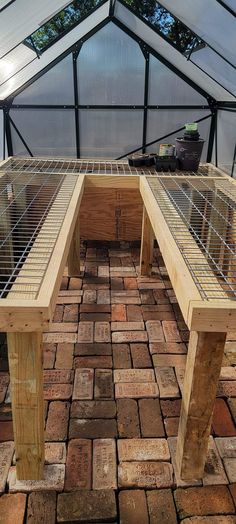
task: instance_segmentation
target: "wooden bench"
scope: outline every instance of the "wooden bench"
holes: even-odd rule
[[[228,243],[235,245],[235,213],[230,206],[231,201],[235,202],[235,184],[211,165],[207,176],[188,177],[182,173],[172,176],[160,176],[155,173],[148,177],[135,171],[128,174],[81,174],[83,167],[77,173],[64,172],[55,166],[51,172],[46,161],[30,159],[25,171],[7,169],[7,161],[0,169],[6,168],[0,175],[0,189],[7,199],[0,210],[4,217],[6,259],[11,260],[11,239],[7,233],[9,226],[8,211],[17,195],[26,187],[35,188],[34,199],[36,215],[39,219],[20,268],[15,272],[14,266],[5,268],[9,278],[0,299],[0,331],[7,331],[10,371],[17,474],[18,479],[41,479],[43,475],[44,453],[43,379],[42,358],[42,332],[49,329],[65,264],[68,258],[68,272],[71,277],[79,274],[79,222],[78,215],[84,187],[89,195],[94,188],[116,190],[134,189],[140,191],[144,206],[143,215],[140,272],[147,275],[151,268],[154,235],[157,240],[185,321],[191,331],[178,440],[177,457],[181,478],[201,478],[205,461],[212,414],[224,348],[226,332],[236,328],[236,303],[232,294],[235,288],[234,261],[235,251],[228,256]],[[223,287],[214,268],[213,260],[227,264],[228,280]],[[41,213],[36,197],[42,189],[47,196],[47,205]],[[227,227],[222,228],[222,216],[224,223],[231,224],[231,230]],[[180,194],[184,195],[183,204],[177,200]],[[26,200],[22,205],[22,214],[27,206]],[[198,205],[199,194],[202,195],[200,209]],[[34,166],[39,162],[39,170]],[[34,216],[29,207],[29,215]],[[202,224],[199,219],[199,208]]]
[[[3,197],[1,219],[6,231],[0,231],[0,242],[2,253],[2,260],[6,260],[6,283],[1,283],[0,314],[0,331],[7,332],[7,336],[15,446],[17,479],[43,479],[44,453],[44,421],[42,332],[47,331],[52,318],[65,265],[68,257],[68,272],[72,277],[80,273],[79,256],[79,229],[78,214],[84,187],[84,175],[35,175],[23,173],[19,174],[8,173],[0,176],[0,193]],[[22,205],[28,207],[23,198],[28,193],[29,208],[28,227],[25,219],[22,224],[21,235],[29,235],[32,231],[25,258],[16,273],[16,265],[12,259],[11,250],[11,243],[16,241],[9,234],[11,228],[8,223],[10,213],[16,227],[24,215],[24,210],[17,210],[12,202],[14,197],[18,207]],[[23,240],[19,240],[21,250]],[[34,201],[36,208],[32,209]]]
[[[190,331],[190,337],[185,376],[177,446],[177,464],[182,479],[202,479],[205,464],[213,409],[222,362],[227,331],[236,330],[236,184],[230,181],[211,178],[206,181],[200,178],[192,180],[187,177],[181,180],[174,177],[172,179],[143,177],[140,181],[140,190],[144,204],[140,269],[141,274],[148,274],[151,269],[153,242],[153,235],[157,240],[163,259],[185,321]]]

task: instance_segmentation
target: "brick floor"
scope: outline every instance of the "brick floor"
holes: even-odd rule
[[[0,345],[0,524],[16,523],[33,524],[41,523],[52,524],[67,522],[109,522],[115,524],[175,524],[179,523],[236,524],[236,357],[236,331],[228,335],[213,419],[207,462],[202,481],[183,482],[176,471],[175,454],[187,347],[188,333],[158,249],[155,249],[153,271],[151,277],[139,277],[137,273],[139,250],[138,244],[87,242],[82,245],[82,274],[80,278],[63,277],[52,326],[44,338],[45,423],[46,451],[45,480],[40,482],[20,482],[16,480],[7,355],[5,340],[1,333]]]

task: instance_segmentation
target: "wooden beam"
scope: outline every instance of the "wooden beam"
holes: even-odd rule
[[[7,335],[11,388],[13,420],[15,446],[16,452],[16,471],[18,480],[39,480],[43,479],[44,454],[44,414],[43,391],[43,366],[42,333],[8,333]]]
[[[180,475],[183,480],[192,479],[201,479],[203,475],[206,458],[211,425],[212,415],[217,389],[220,373],[226,337],[226,333],[195,332],[190,333],[190,338],[184,382],[184,387],[177,444],[176,460]]]
[[[69,252],[68,259],[68,276],[73,277],[80,275],[80,230],[79,217],[78,217],[76,222],[72,239]]]
[[[143,205],[142,233],[141,243],[140,260],[140,275],[150,275],[152,266],[153,254],[154,235],[150,220],[145,208]]]

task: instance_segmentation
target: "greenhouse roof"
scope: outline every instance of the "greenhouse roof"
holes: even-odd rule
[[[147,50],[160,58],[184,79],[188,79],[192,86],[211,99],[222,102],[236,102],[236,41],[234,0],[174,0],[162,0],[161,4],[153,0],[142,2],[135,0],[92,0],[88,1],[78,0],[68,2],[57,0],[34,2],[27,0],[0,0],[0,101],[11,100],[23,89],[49,69],[69,52],[80,48],[83,42],[108,22],[112,20],[138,42],[147,45]]]

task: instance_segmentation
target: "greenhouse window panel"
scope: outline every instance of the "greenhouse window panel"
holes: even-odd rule
[[[74,28],[77,24],[89,15],[95,9],[105,3],[107,0],[91,0],[87,1],[83,0],[74,0],[48,20],[35,31],[25,39],[23,43],[33,49],[39,54],[43,52],[56,41],[65,35],[69,31]]]

